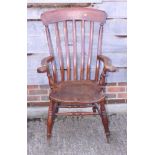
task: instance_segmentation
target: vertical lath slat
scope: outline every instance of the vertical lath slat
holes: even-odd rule
[[[102,44],[103,30],[103,25],[101,24],[100,26],[98,40],[97,54],[98,55],[100,55],[102,52]],[[98,81],[99,75],[100,61],[96,61],[96,67],[95,80]]]
[[[61,75],[61,80],[64,81],[64,67],[63,58],[61,44],[60,36],[59,32],[58,23],[55,23],[55,27],[56,37],[56,41],[57,47],[59,58],[60,67]]]
[[[54,83],[57,82],[56,71],[56,67],[54,62],[52,65],[53,74],[54,80],[53,79]]]
[[[98,81],[99,75],[100,63],[101,62],[97,60],[96,65],[96,71],[95,76],[95,80]]]
[[[70,64],[70,57],[69,52],[70,54],[69,50],[68,41],[68,34],[67,25],[67,21],[65,21],[63,22],[64,28],[64,34],[65,44],[66,54],[67,68],[67,80],[70,80],[70,69],[71,71]]]
[[[45,26],[46,35],[47,37],[47,41],[49,49],[50,55],[52,55],[53,57],[54,52],[53,54],[54,51],[51,39],[49,28],[48,26]],[[58,81],[57,80],[56,71],[56,67],[54,62],[52,66],[53,66],[53,72],[54,82]]]
[[[91,21],[90,24],[90,32],[89,43],[88,56],[87,70],[87,80],[91,79],[90,78],[90,66],[92,53],[93,39],[94,23],[94,22]]]
[[[98,54],[98,55],[102,54],[102,44],[103,30],[103,25],[101,23],[99,35],[98,48],[98,52],[97,50]]]
[[[77,68],[76,64],[77,66],[76,62],[76,59],[77,55],[76,57],[77,53],[76,40],[76,22],[77,21],[73,20],[73,25],[72,23],[73,27],[73,76],[74,80],[77,80],[77,71],[76,66]]]
[[[85,22],[86,21],[82,20],[81,27],[81,65],[80,76],[80,80],[83,80],[84,76],[84,60],[85,46]]]

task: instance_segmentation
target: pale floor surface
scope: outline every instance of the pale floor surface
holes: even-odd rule
[[[71,117],[60,117],[56,118],[53,130],[53,134],[52,139],[50,143],[47,142],[46,135],[46,122],[44,119],[36,120],[28,120],[28,155],[127,155],[127,141],[126,126],[127,122],[126,121],[126,113],[121,114],[109,115],[110,128],[111,134],[110,140],[110,144],[105,143],[105,136],[103,131],[103,127],[99,116]]]

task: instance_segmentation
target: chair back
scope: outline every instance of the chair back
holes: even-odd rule
[[[48,11],[42,14],[41,19],[45,27],[47,39],[50,55],[55,56],[55,63],[50,65],[52,72],[51,70],[51,75],[54,81],[59,82],[57,81],[72,80],[99,80],[100,64],[97,60],[97,55],[101,54],[102,48],[102,43],[103,27],[106,20],[107,15],[104,11],[88,8],[67,8],[52,11]]]

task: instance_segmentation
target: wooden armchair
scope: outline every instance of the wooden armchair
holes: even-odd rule
[[[116,71],[116,67],[112,66],[109,58],[103,55],[101,55],[102,51],[102,39],[103,27],[106,20],[106,12],[89,8],[66,8],[68,9],[63,9],[51,11],[46,12],[41,15],[41,19],[45,27],[49,50],[50,56],[43,59],[41,63],[42,66],[37,69],[38,73],[47,73],[47,75],[51,91],[49,95],[50,102],[48,111],[47,132],[47,136],[51,138],[52,129],[54,122],[55,116],[60,115],[100,115],[106,134],[107,140],[110,134],[108,124],[108,119],[106,114],[105,103],[105,96],[103,90],[105,84],[105,80],[106,72],[112,72]],[[59,112],[59,108],[84,108],[86,107],[92,107],[92,112]],[[94,33],[97,25],[98,27],[97,34]],[[52,40],[56,42],[55,48]]]

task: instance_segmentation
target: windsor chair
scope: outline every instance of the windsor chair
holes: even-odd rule
[[[106,12],[98,10],[89,8],[68,8],[66,9],[62,9],[51,11],[46,12],[41,15],[41,19],[45,27],[50,56],[45,58],[41,61],[42,66],[37,69],[38,73],[47,73],[49,83],[51,90],[49,97],[50,101],[48,110],[47,131],[47,137],[51,137],[55,117],[59,115],[70,115],[68,116],[76,115],[100,115],[103,125],[107,140],[107,142],[110,134],[108,123],[108,118],[106,113],[105,104],[105,96],[103,90],[105,84],[105,80],[106,72],[113,72],[117,70],[111,63],[110,59],[102,54],[102,39],[103,27],[106,20]],[[86,107],[92,107],[92,112],[59,112],[59,108],[84,108]],[[97,29],[97,34],[94,33]]]

